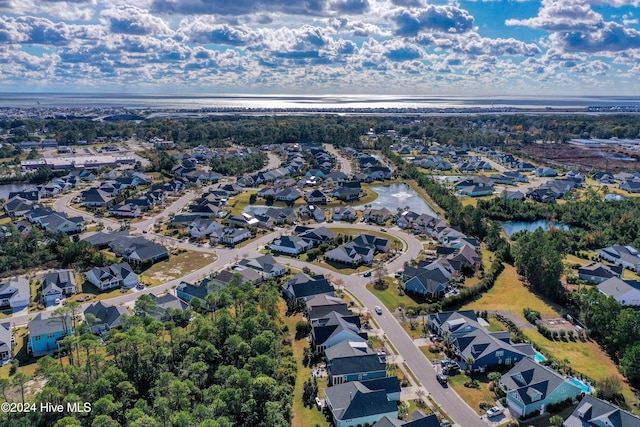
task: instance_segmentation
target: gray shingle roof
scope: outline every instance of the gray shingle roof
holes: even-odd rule
[[[587,394],[582,400],[574,411],[564,422],[564,427],[598,427],[602,426],[619,427],[636,427],[640,426],[640,418],[608,402],[601,400]]]
[[[400,392],[400,385],[396,376],[386,378],[363,381],[348,382],[325,389],[326,398],[330,401],[333,408],[334,417],[339,420],[355,419],[372,415],[389,413],[397,410],[397,401],[389,400],[387,394]]]

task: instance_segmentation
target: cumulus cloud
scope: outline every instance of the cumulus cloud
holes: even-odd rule
[[[337,32],[344,33],[357,37],[386,36],[391,34],[383,30],[379,26],[361,21],[356,21],[343,17],[339,18],[331,18],[328,22],[328,26]]]
[[[173,32],[162,18],[152,15],[148,11],[140,9],[134,6],[122,6],[105,10],[100,14],[106,22],[111,32],[116,33],[139,35],[156,35],[160,36],[171,35]]]
[[[408,37],[413,37],[422,32],[428,32],[432,31],[454,33],[463,33],[473,28],[474,18],[465,10],[450,6],[438,6],[431,5],[420,9],[403,9],[398,11],[393,14],[392,19],[396,26],[394,33],[399,36]]]
[[[187,15],[198,14],[227,15],[247,15],[255,13],[256,11],[265,12],[278,12],[297,15],[321,15],[327,12],[328,8],[328,0],[305,0],[301,1],[279,0],[245,0],[239,1],[217,0],[192,0],[188,1],[178,0],[153,0],[151,10],[156,13],[181,14]]]
[[[510,26],[524,26],[551,31],[575,31],[586,30],[599,27],[603,22],[603,16],[592,10],[590,4],[577,0],[543,0],[538,16],[532,18],[519,20],[517,19],[509,19],[505,23]]]
[[[495,39],[483,38],[474,33],[467,37],[460,39],[459,49],[455,49],[470,55],[481,56],[479,55],[502,56],[534,56],[541,53],[541,49],[536,44],[529,44],[513,38],[506,39],[500,38]]]
[[[194,20],[183,21],[177,34],[177,39],[192,43],[203,44],[213,44],[235,46],[245,46],[255,44],[260,37],[250,28],[245,25],[233,26],[226,24],[218,24],[213,17],[200,17]]]
[[[31,17],[23,17],[15,18],[2,16],[0,19],[0,43],[11,43],[34,44],[59,46],[68,44],[72,38],[72,32],[69,26],[64,23],[55,23],[45,18]]]
[[[640,32],[634,29],[626,28],[619,24],[612,22],[607,22],[600,28],[595,31],[589,32],[568,32],[556,33],[551,35],[551,40],[560,46],[566,51],[571,52],[599,53],[606,52],[616,52],[625,51],[631,49],[640,49]]]

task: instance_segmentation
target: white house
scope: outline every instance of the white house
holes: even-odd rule
[[[28,306],[30,299],[30,291],[29,280],[24,277],[11,278],[7,282],[0,284],[0,307],[9,307],[14,310],[18,310]]]
[[[274,251],[288,254],[295,255],[305,252],[313,247],[313,242],[309,240],[304,239],[298,236],[283,236],[273,240],[270,245],[270,249]]]
[[[200,218],[193,221],[189,226],[189,231],[190,235],[194,238],[199,238],[208,236],[214,233],[219,236],[223,231],[223,226],[215,220]]]
[[[615,245],[609,247],[597,250],[600,257],[613,263],[635,271],[640,273],[640,255],[635,248],[631,246]]]
[[[612,297],[622,305],[625,306],[640,306],[640,283],[636,280],[623,280],[617,277],[613,277],[597,285],[598,290],[608,296]]]
[[[139,278],[128,263],[125,262],[104,267],[93,267],[86,275],[87,281],[93,284],[101,290],[106,290],[120,287],[127,288],[131,288],[137,285],[139,281]]]

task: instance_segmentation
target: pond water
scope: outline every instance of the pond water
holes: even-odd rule
[[[7,199],[10,193],[19,191],[28,190],[32,190],[36,189],[36,186],[30,184],[22,183],[16,184],[0,184],[0,199]]]
[[[517,232],[525,230],[531,232],[535,231],[536,229],[541,228],[545,231],[549,231],[549,224],[547,220],[539,220],[535,221],[508,221],[502,222],[502,227],[506,234],[510,236]],[[565,224],[557,223],[555,225],[556,229],[568,230],[572,228]]]
[[[370,188],[378,194],[378,198],[370,203],[371,207],[378,209],[385,207],[391,211],[395,211],[399,208],[403,209],[406,207],[415,212],[420,214],[424,213],[434,216],[438,216],[432,208],[407,184],[400,183],[381,186],[373,186]],[[364,209],[364,205],[355,207],[360,209]]]

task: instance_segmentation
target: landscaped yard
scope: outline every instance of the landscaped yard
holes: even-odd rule
[[[472,380],[471,378],[462,372],[457,375],[449,377],[449,386],[451,386],[469,406],[479,414],[483,414],[485,411],[480,409],[480,403],[485,402],[494,404],[496,399],[495,394],[489,390],[490,381],[487,378],[486,374],[474,374],[473,378],[479,381],[479,388],[475,388],[465,387],[464,384]]]
[[[389,310],[393,312],[402,304],[406,307],[418,305],[427,302],[423,299],[415,299],[405,293],[402,297],[398,292],[396,283],[390,283],[387,289],[381,290],[374,288],[372,284],[366,284],[367,289],[375,295]]]
[[[162,283],[176,279],[196,270],[204,267],[214,261],[217,257],[213,254],[193,251],[187,251],[180,254],[171,256],[168,260],[162,261],[155,264],[145,271],[144,276],[150,280],[152,285],[157,284],[153,281],[158,281],[158,283]]]

